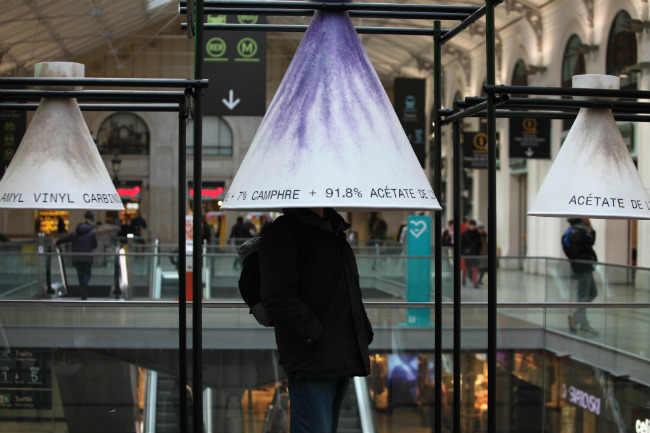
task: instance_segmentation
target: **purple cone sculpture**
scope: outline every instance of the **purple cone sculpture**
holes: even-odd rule
[[[439,210],[440,206],[404,132],[402,127],[347,13],[343,11],[317,11],[278,89],[226,196],[222,208],[228,210],[267,210],[296,207],[330,207],[349,210],[405,209],[412,210]]]

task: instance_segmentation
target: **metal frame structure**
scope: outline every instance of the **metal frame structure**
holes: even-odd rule
[[[273,25],[203,24],[204,12],[239,13],[266,15],[307,15],[314,10],[346,10],[354,17],[362,17],[433,20],[433,29],[381,27],[357,27],[358,33],[414,35],[427,35],[433,38],[434,74],[434,114],[435,152],[433,156],[435,176],[434,193],[441,197],[441,133],[443,125],[452,125],[454,140],[454,186],[459,185],[461,166],[458,120],[471,116],[487,118],[488,152],[488,231],[491,235],[488,253],[487,313],[488,317],[488,432],[496,433],[496,379],[497,328],[496,171],[496,117],[531,117],[572,118],[581,106],[612,108],[617,119],[650,122],[650,103],[607,101],[558,100],[510,98],[511,94],[575,96],[609,96],[650,99],[650,92],[506,86],[495,86],[495,39],[494,8],[504,0],[486,0],[484,7],[399,4],[189,0],[181,2],[181,12],[188,16],[188,35],[195,38],[195,76],[193,80],[124,79],[94,79],[0,78],[0,110],[34,110],[39,98],[78,98],[81,110],[114,111],[175,111],[179,112],[178,217],[179,270],[186,266],[185,246],[186,166],[185,120],[192,114],[195,121],[194,132],[193,183],[198,191],[201,187],[203,90],[209,83],[201,78],[203,73],[199,51],[203,45],[203,29],[305,32],[306,26]],[[442,110],[442,46],[483,16],[486,22],[485,32],[487,77],[484,98],[467,98],[454,104],[454,110]],[[203,407],[202,390],[202,315],[201,248],[194,248],[192,256],[193,271],[197,275],[192,284],[192,344],[193,432],[203,432]],[[461,326],[460,277],[460,233],[456,230],[454,246],[453,352],[454,366],[454,400],[453,431],[460,431],[460,336]],[[187,431],[188,419],[185,387],[188,383],[185,272],[179,272],[179,362],[181,417],[182,431]],[[435,300],[421,307],[434,308],[435,324],[442,324],[442,250],[441,245],[442,217],[436,212],[434,222]],[[2,90],[3,87],[57,85],[156,88],[180,88],[184,91],[64,91]],[[434,331],[435,345],[435,433],[442,431],[442,351],[442,326],[436,326]],[[193,214],[193,237],[201,240],[201,200],[194,200]],[[460,189],[454,187],[454,217],[456,227],[460,226]],[[441,29],[441,20],[460,21],[453,29]],[[518,110],[537,108],[540,112]]]
[[[434,44],[434,125],[436,154],[434,156],[435,184],[433,190],[437,197],[441,196],[442,182],[439,175],[442,169],[441,154],[441,95],[442,59],[441,46],[482,17],[486,18],[487,85],[495,85],[495,39],[494,8],[504,0],[486,0],[484,6],[461,6],[398,4],[259,1],[247,1],[181,0],[181,12],[188,15],[188,23],[182,26],[188,30],[188,35],[197,37],[196,47],[202,47],[203,29],[220,30],[298,32],[305,32],[308,26],[281,25],[206,24],[203,18],[204,12],[221,13],[241,13],[263,15],[307,15],[315,10],[348,11],[352,17],[374,17],[404,19],[434,19],[433,29],[378,27],[355,27],[358,33],[416,35],[432,36]],[[489,244],[488,267],[488,396],[496,393],[496,374],[496,241]],[[460,241],[456,238],[454,253],[454,416],[453,431],[460,431],[460,262]],[[488,94],[485,104],[488,114],[488,191],[489,199],[488,232],[496,234],[496,137],[495,106],[498,101],[493,92]],[[435,323],[442,324],[442,249],[441,245],[442,219],[438,211],[434,221],[435,298],[433,303]],[[442,326],[436,326],[434,333],[436,351],[434,371],[435,383],[434,397],[436,402],[442,401],[442,335]],[[193,352],[195,368],[200,370],[201,365],[196,363],[201,351],[201,339],[196,330],[200,328],[200,318],[194,318]],[[490,433],[496,432],[496,407],[494,398],[488,398],[488,429]],[[194,393],[194,420],[203,420],[201,393]],[[434,432],[442,432],[442,405],[436,404],[434,410],[435,423]],[[441,29],[441,20],[460,21],[453,29]],[[196,72],[195,78],[202,78],[198,50],[195,54]],[[194,183],[200,186],[201,180],[197,173],[196,155],[195,151]],[[200,376],[194,374],[194,389],[202,387]],[[195,303],[200,289],[194,280]],[[200,269],[200,263],[194,254],[194,266]],[[200,427],[195,422],[193,432],[200,433]],[[200,315],[200,303],[192,313]],[[197,219],[195,215],[195,237],[197,228]],[[456,199],[456,207],[461,202]]]
[[[488,259],[488,433],[496,432],[496,408],[492,396],[496,395],[496,376],[497,322],[496,269],[496,169],[497,165],[496,152],[496,118],[528,118],[575,119],[580,108],[602,108],[611,109],[616,120],[643,122],[650,122],[650,102],[629,102],[629,99],[650,99],[650,91],[614,90],[521,86],[495,86],[494,81],[494,56],[489,55],[495,48],[488,45],[494,42],[494,37],[489,35],[486,42],[488,55],[487,60],[488,69],[487,83],[484,87],[487,97],[469,97],[462,101],[454,101],[453,110],[443,110],[437,103],[436,124],[445,125],[452,125],[453,149],[454,209],[454,225],[459,228],[461,211],[460,206],[461,200],[460,189],[456,187],[460,182],[462,166],[462,156],[459,121],[468,117],[487,117],[488,169],[488,231],[490,235]],[[461,360],[457,356],[457,330],[460,326],[459,316],[460,306],[460,260],[460,233],[455,231],[454,238],[454,389],[458,378],[456,364]],[[610,98],[610,100],[603,100],[516,98],[509,95],[548,95],[564,97],[593,97]],[[454,431],[460,431],[456,413],[460,403],[459,397],[454,394]],[[494,31],[493,23],[488,17],[487,32]],[[441,145],[436,131],[437,147]],[[622,102],[617,98],[628,99]],[[533,109],[541,111],[522,111]]]
[[[74,85],[79,86],[184,88],[183,92],[131,91],[56,91],[0,90],[0,109],[36,109],[35,101],[41,98],[74,98],[90,105],[80,105],[82,109],[106,111],[130,110],[147,111],[179,111],[179,203],[178,214],[179,270],[186,266],[186,257],[183,253],[185,241],[185,195],[186,167],[185,119],[192,113],[195,120],[194,133],[193,181],[196,189],[201,187],[203,88],[209,84],[202,79],[203,71],[199,48],[203,46],[203,28],[230,30],[252,30],[249,25],[203,24],[204,12],[249,13],[264,15],[303,15],[312,10],[347,10],[353,16],[408,19],[434,19],[433,29],[377,27],[358,27],[358,33],[417,35],[433,36],[434,45],[434,107],[436,140],[435,171],[441,173],[441,46],[482,17],[486,18],[486,46],[488,69],[487,85],[494,85],[494,7],[503,0],[486,0],[485,6],[478,7],[464,6],[333,3],[209,1],[192,0],[181,3],[181,11],[188,15],[188,36],[195,38],[195,80],[95,79],[0,78],[0,86]],[[192,389],[202,390],[202,286],[200,278],[194,278],[192,286]],[[188,384],[186,356],[186,273],[179,272],[179,361],[181,420],[182,432],[187,430],[187,396],[184,386]],[[492,242],[488,257],[488,377],[494,379],[496,370],[496,242]],[[494,93],[488,93],[487,101],[489,148],[489,201],[488,231],[496,233],[496,204],[495,99]],[[460,273],[459,260],[454,260],[455,293],[454,298],[454,431],[460,426]],[[435,323],[442,324],[442,304],[441,215],[436,213],[434,230],[435,252],[435,302],[430,305],[434,307]],[[435,400],[442,401],[442,327],[435,326]],[[203,404],[201,392],[193,392],[193,432],[203,431]],[[201,201],[194,200],[193,235],[195,239],[201,239]],[[292,26],[254,25],[254,30],[277,31],[305,31],[307,26]],[[496,432],[495,403],[493,398],[488,400],[488,432]],[[202,271],[201,250],[194,247],[192,257],[193,272],[198,276]],[[435,432],[441,432],[441,404],[435,406]],[[440,20],[456,20],[460,23],[450,30],[441,30]],[[442,181],[438,174],[435,179],[434,192],[440,197]],[[495,395],[495,380],[488,380],[488,395]],[[453,257],[460,257],[458,238]]]
[[[208,87],[208,80],[165,79],[57,78],[0,78],[0,110],[34,110],[39,107],[35,102],[43,98],[77,98],[81,110],[96,111],[134,111],[179,112],[179,129],[178,180],[179,184],[178,207],[178,263],[181,270],[186,268],[185,242],[186,185],[186,120],[192,116],[193,99],[200,101],[201,89]],[[187,369],[186,272],[179,272],[179,380],[183,384],[188,384]],[[60,85],[64,86],[131,87],[158,89],[162,88],[183,89],[182,91],[139,90],[135,91],[121,90],[80,90],[70,91],[48,90],[12,90],[19,86],[47,86]],[[202,117],[194,113],[195,125],[194,132],[198,150],[195,154],[195,166],[198,153],[200,168]],[[181,425],[187,425],[187,395],[184,385],[179,390],[181,409]],[[194,263],[201,265],[201,248],[193,248]],[[194,293],[194,300],[201,301],[200,288],[200,277],[193,280],[199,283],[199,294]],[[195,303],[193,312],[200,310],[200,303]],[[193,219],[201,218],[199,199],[199,213]],[[202,238],[199,230],[198,239]]]
[[[504,0],[486,0],[484,6],[405,5],[395,4],[293,2],[270,1],[232,1],[196,0],[195,23],[204,21],[199,16],[201,8],[204,12],[243,13],[266,15],[307,15],[314,10],[345,10],[353,17],[373,17],[407,19],[433,19],[433,30],[423,29],[380,27],[356,27],[357,33],[380,34],[421,35],[432,36],[434,43],[434,115],[435,152],[433,156],[435,176],[434,193],[440,198],[442,185],[441,129],[443,125],[453,124],[454,148],[454,224],[460,228],[460,185],[461,161],[458,121],[470,116],[487,117],[488,169],[488,232],[492,234],[488,248],[488,298],[487,302],[488,332],[487,358],[488,362],[488,433],[496,432],[496,400],[497,344],[497,211],[496,207],[497,183],[496,117],[530,117],[538,114],[542,117],[563,118],[575,117],[580,107],[603,107],[624,111],[614,115],[619,120],[650,121],[650,116],[636,115],[632,113],[650,113],[650,104],[626,102],[569,101],[565,100],[553,101],[538,99],[511,98],[510,95],[612,96],[630,98],[650,98],[650,92],[620,91],[597,91],[585,89],[561,89],[518,86],[495,86],[495,8]],[[485,17],[486,69],[486,98],[468,98],[455,104],[454,110],[442,110],[442,46],[481,17]],[[460,431],[460,350],[461,346],[460,233],[455,231],[454,250],[453,349],[454,400],[453,431]],[[434,221],[435,298],[433,303],[435,323],[442,324],[442,253],[441,242],[442,220],[438,211]],[[272,25],[205,24],[203,28],[214,30],[252,30],[294,32],[305,31],[308,26]],[[442,327],[436,325],[434,333],[436,351],[434,369],[436,402],[442,401],[442,352]],[[442,429],[441,404],[436,404],[434,410],[435,423],[433,431],[439,433]],[[450,29],[441,29],[441,20],[459,20],[458,24]],[[192,14],[192,7],[181,1],[181,12]],[[519,109],[556,110],[551,112],[513,111]],[[203,33],[201,26],[196,26],[196,35]],[[509,109],[496,111],[498,107]]]

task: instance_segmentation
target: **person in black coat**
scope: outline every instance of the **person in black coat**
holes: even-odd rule
[[[275,221],[262,238],[260,250],[261,294],[263,306],[274,321],[275,335],[281,364],[288,377],[289,392],[291,403],[290,431],[294,433],[313,432],[336,432],[340,408],[351,377],[370,375],[370,367],[368,346],[373,340],[373,331],[362,302],[356,260],[343,232],[350,227],[333,209],[288,209]]]
[[[78,224],[74,231],[56,241],[57,247],[65,243],[72,242],[72,252],[85,253],[85,254],[72,256],[72,262],[77,271],[80,289],[80,295],[82,300],[87,299],[88,290],[88,286],[91,276],[93,257],[90,253],[98,246],[96,235],[93,226],[92,212],[87,212],[85,220]]]
[[[598,291],[593,275],[595,267],[595,263],[598,259],[593,247],[596,237],[596,232],[591,226],[590,221],[586,218],[568,218],[567,220],[571,226],[568,236],[569,247],[565,252],[570,259],[570,264],[575,277],[577,280],[577,302],[591,302],[597,297]],[[590,334],[595,335],[599,333],[590,326],[585,307],[575,309],[577,310],[568,317],[569,327],[572,332],[579,332],[584,335]]]
[[[232,226],[229,238],[229,241],[233,243],[238,246],[242,245],[246,240],[253,237],[249,228],[244,221],[243,217],[239,216],[236,223]],[[241,267],[241,261],[239,257],[235,257],[233,264],[233,268]]]
[[[481,236],[477,229],[476,220],[469,220],[467,224],[467,228],[461,236],[461,252],[463,256],[477,256],[480,254],[482,241]],[[473,284],[475,288],[479,288],[480,286],[478,282],[478,272],[479,260],[478,258],[466,257],[466,265],[462,275],[462,284],[465,284],[468,272],[471,272]]]

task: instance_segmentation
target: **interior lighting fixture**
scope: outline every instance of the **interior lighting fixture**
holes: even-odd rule
[[[528,213],[535,216],[577,217],[624,219],[650,219],[650,197],[640,177],[613,116],[610,108],[581,108]],[[620,85],[620,78],[616,76],[589,74],[573,76],[573,88],[610,89],[618,89]],[[585,99],[602,100],[607,98],[590,97]]]
[[[645,69],[650,69],[650,62],[641,62],[635,64],[626,66],[621,69],[618,75],[621,78],[629,78],[632,73],[641,73]]]
[[[589,53],[598,51],[599,47],[598,45],[597,45],[580,44],[573,50],[575,54],[587,54]]]
[[[635,33],[650,29],[650,21],[640,20],[634,19],[630,19],[627,23],[625,29],[627,31],[633,32]]]
[[[121,163],[122,162],[118,155],[119,154],[115,154],[113,158],[111,160],[111,165],[113,173],[113,183],[116,187],[119,185],[119,181],[118,174],[120,169]]]
[[[532,75],[538,73],[542,73],[546,71],[548,67],[536,65],[529,65],[526,71],[526,72],[528,75]]]
[[[332,207],[341,210],[441,210],[440,206],[353,25],[347,11],[317,10],[253,140],[250,147],[225,196],[222,210],[277,210],[283,208]]]
[[[97,210],[124,210],[123,205],[94,142],[75,98],[43,98],[8,168],[0,183],[0,208],[29,209],[74,209]],[[35,77],[64,78],[84,78],[84,64],[61,62],[49,62],[35,64]],[[40,87],[41,90],[81,90],[81,87],[56,85]]]

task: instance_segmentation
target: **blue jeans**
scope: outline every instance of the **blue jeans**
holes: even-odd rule
[[[576,272],[575,275],[578,282],[577,287],[577,302],[591,302],[596,298],[598,291],[594,279],[592,270],[585,272]],[[586,314],[586,310],[583,306],[582,308],[577,308],[575,313],[577,322],[580,328],[587,328],[590,326]]]
[[[91,277],[92,263],[88,262],[78,262],[73,264],[77,271],[80,289],[80,296],[86,299],[88,291],[88,285]]]
[[[288,384],[290,399],[290,433],[336,433],[338,426],[339,415],[342,403],[350,383],[350,377],[327,380],[312,380],[298,379],[289,377]]]

